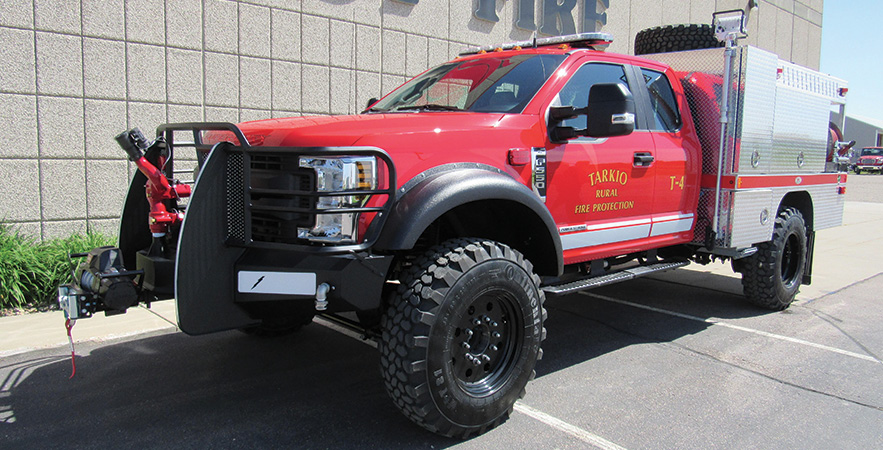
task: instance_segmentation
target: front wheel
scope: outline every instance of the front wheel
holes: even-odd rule
[[[784,310],[792,303],[799,289],[805,269],[807,254],[807,231],[803,215],[795,208],[787,208],[779,213],[774,224],[773,239],[757,246],[758,250],[755,254],[740,261],[739,267],[742,274],[743,291],[748,301],[758,306],[773,310]]]
[[[854,171],[856,175],[860,175],[861,174],[861,170],[857,168],[855,169],[854,170]]]
[[[507,419],[516,401],[523,396],[526,384],[534,375],[535,362],[541,357],[540,345],[545,336],[543,302],[545,298],[531,264],[517,251],[501,243],[478,239],[454,239],[435,247],[416,259],[404,275],[381,320],[382,336],[380,344],[381,368],[386,387],[396,406],[411,420],[429,430],[442,435],[463,438],[482,433],[498,425]]]

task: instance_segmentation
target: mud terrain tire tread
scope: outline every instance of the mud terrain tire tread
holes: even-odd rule
[[[799,289],[805,268],[807,253],[807,239],[805,222],[802,215],[797,209],[787,208],[779,213],[775,221],[772,240],[758,245],[758,251],[739,264],[742,274],[743,293],[749,302],[760,307],[776,311],[784,310],[791,304]],[[793,265],[792,269],[783,268],[783,257],[786,250],[786,244],[793,235],[794,239],[791,243],[791,251],[798,251],[796,255],[792,254],[788,259]],[[782,270],[789,270],[788,280],[783,280]],[[784,265],[788,265],[787,260]]]
[[[428,430],[441,435],[465,439],[484,433],[507,420],[517,399],[524,396],[526,383],[535,377],[534,364],[542,355],[540,345],[546,334],[542,326],[547,314],[543,306],[545,297],[532,265],[521,253],[501,243],[473,238],[461,238],[447,241],[416,257],[412,264],[400,277],[401,284],[389,300],[381,320],[380,363],[385,386],[394,403],[409,419]],[[521,351],[511,364],[519,370],[507,371],[503,387],[485,397],[465,397],[469,400],[486,402],[487,410],[496,410],[488,415],[483,408],[471,408],[474,404],[467,402],[458,403],[460,417],[445,416],[445,407],[439,399],[446,390],[457,390],[457,379],[446,372],[442,382],[441,368],[430,373],[438,353],[434,354],[428,350],[443,343],[458,319],[451,320],[444,329],[442,316],[451,317],[446,311],[457,311],[457,304],[468,304],[471,300],[454,302],[458,292],[470,292],[457,283],[484,274],[479,267],[489,262],[525,272],[517,276],[529,282],[535,292],[522,291],[525,297],[536,298],[538,302],[529,306],[532,317],[522,317],[523,324],[535,324],[534,332],[523,332]],[[444,347],[448,357],[455,353],[452,345]],[[458,390],[453,397],[458,399],[466,394]],[[475,420],[476,415],[480,423],[462,423]],[[485,298],[476,294],[473,299]],[[447,363],[444,356],[438,360]],[[528,306],[518,303],[524,310]]]
[[[711,24],[679,24],[654,27],[640,31],[636,36],[634,41],[635,55],[713,48],[725,46],[724,44],[716,39]]]

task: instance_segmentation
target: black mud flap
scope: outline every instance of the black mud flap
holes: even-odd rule
[[[180,233],[176,263],[175,286],[179,327],[185,332],[193,335],[238,328],[257,323],[244,310],[234,303],[235,284],[234,264],[244,252],[244,248],[227,246],[228,198],[233,202],[242,202],[242,153],[233,150],[239,148],[227,143],[220,143],[213,149],[203,166],[193,190]],[[238,192],[227,192],[230,186],[233,190]],[[231,179],[228,187],[228,171]]]
[[[807,251],[806,262],[803,276],[800,284],[806,285],[810,285],[812,281],[812,267],[813,265],[814,251],[815,231],[810,231],[807,236]]]

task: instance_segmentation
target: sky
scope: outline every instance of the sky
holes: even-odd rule
[[[824,0],[820,71],[848,81],[849,85],[846,110],[847,116],[859,116],[883,122],[883,50],[883,0]]]

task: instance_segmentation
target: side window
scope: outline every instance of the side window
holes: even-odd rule
[[[666,76],[662,73],[657,71],[641,68],[642,75],[647,87],[655,121],[651,126],[651,130],[675,131],[681,126],[681,118],[678,109],[673,90]]]
[[[621,83],[630,89],[623,66],[614,64],[598,63],[588,63],[578,69],[559,93],[555,106],[571,106],[582,108],[587,106],[590,88],[596,83]],[[586,116],[581,116],[563,121],[562,125],[582,129],[586,127]]]

